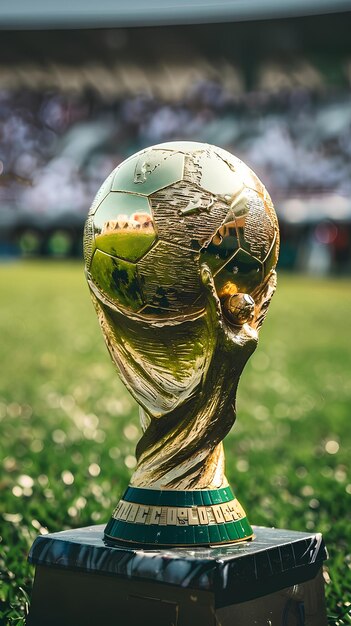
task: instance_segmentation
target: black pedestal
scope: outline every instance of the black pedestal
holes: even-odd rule
[[[37,565],[28,625],[33,626],[103,626],[112,625],[145,626],[230,626],[326,626],[324,591],[321,569],[326,552],[322,536],[318,534],[254,527],[255,541],[213,548],[134,549],[105,544],[103,537],[104,526],[95,526],[38,537],[32,547],[29,557],[30,562]]]

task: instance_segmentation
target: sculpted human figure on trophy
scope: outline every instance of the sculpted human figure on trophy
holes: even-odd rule
[[[100,189],[91,207],[85,229],[84,245],[87,280],[107,346],[122,380],[139,405],[143,434],[136,448],[137,465],[129,486],[105,530],[105,536],[123,542],[166,545],[205,545],[243,540],[252,537],[253,532],[244,511],[229,486],[224,473],[223,440],[235,421],[235,401],[238,382],[246,362],[256,348],[259,328],[263,322],[276,285],[276,267],[279,245],[278,225],[272,202],[265,188],[253,172],[237,158],[217,147],[193,142],[173,142],[147,148],[126,160],[112,172]]]

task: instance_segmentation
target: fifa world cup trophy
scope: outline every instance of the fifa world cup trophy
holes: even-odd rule
[[[223,440],[236,420],[235,399],[239,379],[246,362],[256,347],[259,329],[263,322],[276,285],[276,267],[279,244],[279,231],[273,204],[263,184],[244,163],[224,150],[211,145],[189,142],[170,142],[147,148],[129,158],[113,171],[103,184],[92,205],[85,225],[84,248],[87,280],[106,344],[122,380],[139,405],[143,433],[136,450],[137,466],[123,498],[119,501],[105,530],[105,538],[142,545],[177,546],[212,545],[251,539],[253,532],[242,507],[230,488],[224,473]]]

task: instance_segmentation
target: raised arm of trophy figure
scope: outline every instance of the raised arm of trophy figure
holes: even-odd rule
[[[201,278],[206,294],[206,320],[210,331],[224,352],[228,352],[232,354],[233,359],[236,359],[246,346],[248,350],[254,351],[258,341],[258,332],[263,322],[267,312],[269,304],[276,288],[276,271],[272,270],[263,284],[259,286],[254,295],[253,313],[252,318],[248,323],[240,324],[229,323],[224,311],[225,307],[221,302],[216,290],[211,272],[207,265],[203,264],[201,268]]]

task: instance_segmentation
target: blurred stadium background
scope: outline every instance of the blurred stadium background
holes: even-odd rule
[[[147,145],[180,138],[216,143],[238,155],[257,172],[273,195],[283,233],[280,267],[322,274],[351,272],[351,54],[350,21],[348,12],[263,20],[223,23],[71,30],[55,28],[63,25],[61,14],[51,16],[44,10],[31,13],[12,16],[4,11],[3,27],[13,28],[3,32],[0,71],[0,255],[3,259],[16,256],[81,257],[81,231],[89,204],[104,178],[123,158]],[[128,16],[121,14],[120,21],[132,24],[142,21],[144,3],[140,0]],[[306,2],[304,11],[313,13],[329,4]],[[265,1],[260,6],[269,16],[277,3]],[[195,1],[193,21],[206,19]],[[39,21],[38,14],[49,29],[27,30]],[[254,17],[247,14],[253,2],[231,17]],[[167,2],[159,12],[159,21],[167,20]],[[284,10],[291,9],[302,10],[298,2],[289,2]],[[329,3],[335,11],[341,3]],[[180,6],[177,19],[184,17]]]

